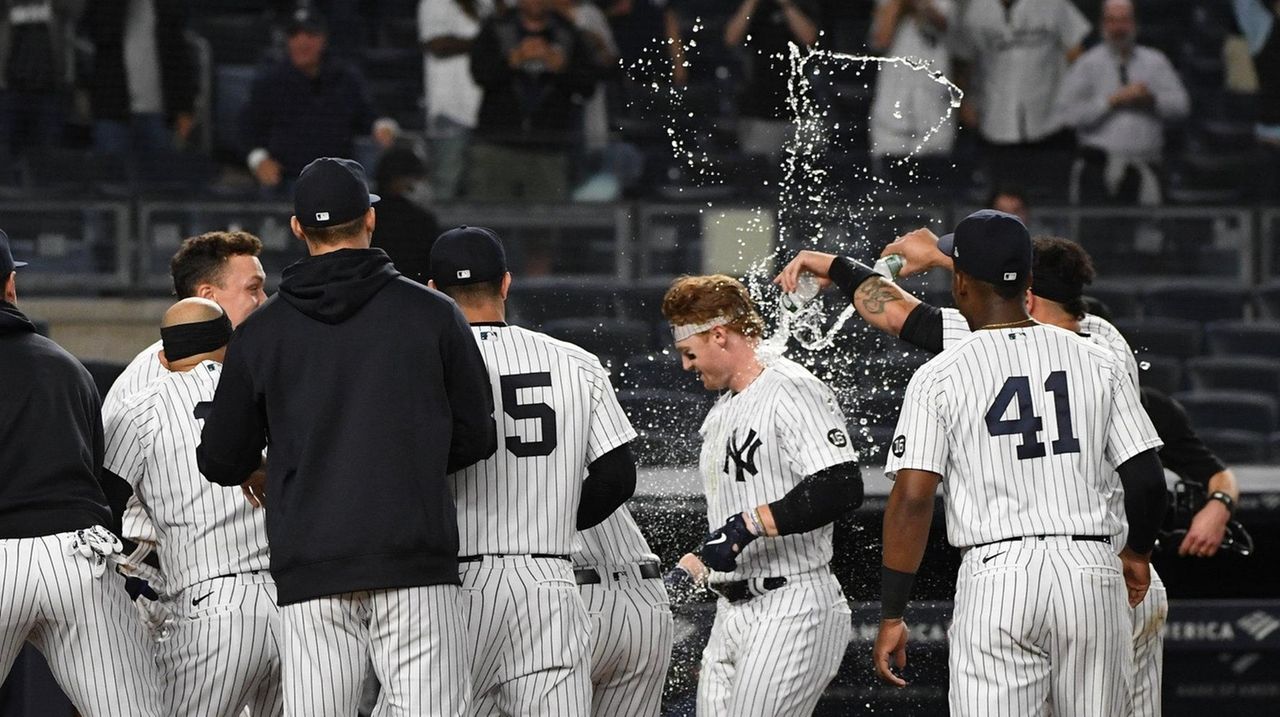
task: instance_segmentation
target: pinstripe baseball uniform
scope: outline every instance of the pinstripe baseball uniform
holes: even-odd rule
[[[837,672],[851,636],[851,615],[840,585],[830,571],[833,527],[829,524],[812,531],[758,540],[743,549],[734,572],[710,574],[711,587],[720,590],[744,580],[754,598],[733,602],[721,596],[709,641],[704,653],[697,697],[698,715],[731,715],[735,717],[812,713],[824,689]],[[708,526],[713,530],[723,525],[730,516],[782,498],[805,477],[833,466],[858,460],[846,431],[846,422],[830,389],[805,369],[784,357],[762,357],[767,363],[761,374],[741,393],[726,392],[714,405],[703,424],[700,463],[708,509]]]
[[[450,476],[457,504],[464,617],[472,650],[472,681],[477,713],[485,712],[490,701],[502,714],[588,715],[590,708],[590,622],[568,557],[573,553],[577,511],[588,464],[636,437],[597,358],[578,347],[526,329],[498,323],[471,326],[491,381],[500,445],[493,456]]]
[[[1110,540],[1121,532],[1124,519],[1113,496],[1122,489],[1114,466],[1161,444],[1117,353],[1054,326],[1035,326],[975,332],[920,368],[910,381],[885,470],[891,478],[903,467],[941,474],[949,542],[964,549],[950,634],[951,712],[955,715],[1021,715],[1039,713],[1047,702],[1057,715],[1123,715],[1130,707],[1132,624],[1121,567]]]
[[[600,524],[578,533],[574,561],[580,590],[592,622],[592,713],[595,717],[657,715],[671,657],[674,628],[668,597],[660,577],[659,560],[653,553],[627,507],[622,506]]]
[[[268,572],[269,556],[263,511],[254,509],[238,489],[209,484],[199,473],[195,450],[221,374],[221,364],[206,360],[188,371],[167,373],[127,400],[106,428],[106,469],[127,480],[157,528],[161,565],[168,578],[176,624],[172,635],[157,645],[166,714],[237,717],[247,707],[251,715],[280,715],[283,710],[279,648],[280,624],[274,585]]]
[[[1158,717],[1161,712],[1161,679],[1163,659],[1163,628],[1168,612],[1167,591],[1153,564],[1151,568],[1151,586],[1143,600],[1133,611],[1134,670],[1133,695],[1133,715]],[[1104,319],[1088,313],[1080,322],[1080,332],[1092,342],[1113,351],[1123,359],[1125,369],[1135,386],[1139,383],[1138,367],[1134,352],[1116,327]],[[950,347],[969,335],[967,322],[956,309],[943,309],[944,333],[944,347]],[[1118,515],[1123,515],[1123,490],[1112,494],[1112,510]],[[1127,520],[1112,544],[1118,550],[1124,546],[1127,538]]]

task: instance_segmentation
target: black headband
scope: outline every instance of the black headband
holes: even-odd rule
[[[232,326],[228,317],[224,314],[217,318],[201,322],[182,324],[160,329],[166,359],[171,362],[176,361],[192,356],[210,352],[227,345],[232,333]]]
[[[1060,303],[1065,303],[1082,297],[1084,288],[1084,284],[1070,283],[1052,275],[1032,274],[1032,294],[1039,297]]]

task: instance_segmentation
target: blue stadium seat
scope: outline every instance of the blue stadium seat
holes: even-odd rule
[[[1254,356],[1280,359],[1280,322],[1270,321],[1261,322],[1224,321],[1208,324],[1206,328],[1207,342],[1211,353],[1215,355],[1227,356],[1231,355]]]
[[[1117,319],[1114,323],[1133,349],[1140,354],[1148,353],[1175,357],[1184,359],[1201,354],[1201,328],[1198,322],[1158,318],[1156,319]]]
[[[567,318],[551,320],[544,323],[543,330],[552,337],[572,343],[596,355],[603,363],[611,364],[625,357],[641,353],[651,347],[650,327],[647,323],[616,319],[588,318]]]
[[[1142,289],[1140,285],[1132,281],[1100,280],[1085,288],[1085,294],[1099,300],[1105,304],[1115,319],[1130,319],[1139,316],[1142,302]]]
[[[1154,388],[1166,394],[1173,394],[1184,389],[1182,360],[1176,357],[1145,353],[1137,355],[1139,370],[1139,381],[1141,386]]]
[[[1185,407],[1196,429],[1233,429],[1268,434],[1277,430],[1277,408],[1275,399],[1250,391],[1217,390],[1213,391],[1196,391],[1179,393],[1173,397]]]
[[[1204,321],[1243,319],[1250,299],[1249,290],[1236,282],[1195,282],[1182,279],[1157,282],[1148,286],[1143,302],[1145,316]]]
[[[1200,391],[1224,389],[1263,392],[1280,400],[1280,360],[1245,356],[1208,356],[1189,359],[1187,365],[1191,388]]]
[[[1197,429],[1197,433],[1211,451],[1227,465],[1266,463],[1270,451],[1268,434],[1250,431],[1229,429]]]

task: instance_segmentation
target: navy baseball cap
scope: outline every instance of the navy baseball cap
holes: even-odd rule
[[[0,281],[6,280],[9,274],[13,272],[16,268],[27,266],[27,262],[15,261],[13,258],[10,247],[10,242],[7,233],[0,229]]]
[[[1025,225],[1015,215],[985,208],[972,214],[959,222],[953,233],[945,235],[939,239],[938,248],[943,254],[951,257],[956,268],[978,279],[997,285],[1015,285],[1025,280],[1031,273],[1033,252],[1030,235]]]
[[[294,188],[294,214],[303,227],[322,228],[340,225],[354,220],[364,215],[373,203],[379,201],[380,197],[370,193],[364,169],[360,163],[349,159],[323,157],[310,162],[301,172]]]
[[[317,35],[327,35],[327,24],[323,16],[317,12],[308,8],[300,8],[293,13],[285,27],[287,37],[291,37],[296,34],[302,32]]]
[[[488,228],[463,225],[447,231],[440,235],[433,244],[430,254],[430,277],[438,287],[444,287],[478,283],[499,279],[508,271],[505,251],[497,234]]]

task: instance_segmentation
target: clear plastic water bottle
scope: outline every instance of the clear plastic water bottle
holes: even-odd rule
[[[873,267],[873,271],[890,281],[896,281],[907,260],[900,254],[891,254],[877,260]]]
[[[797,281],[797,286],[795,291],[784,294],[779,301],[780,305],[784,312],[791,314],[797,314],[818,295],[820,288],[817,277],[810,273],[806,272],[800,275]]]

